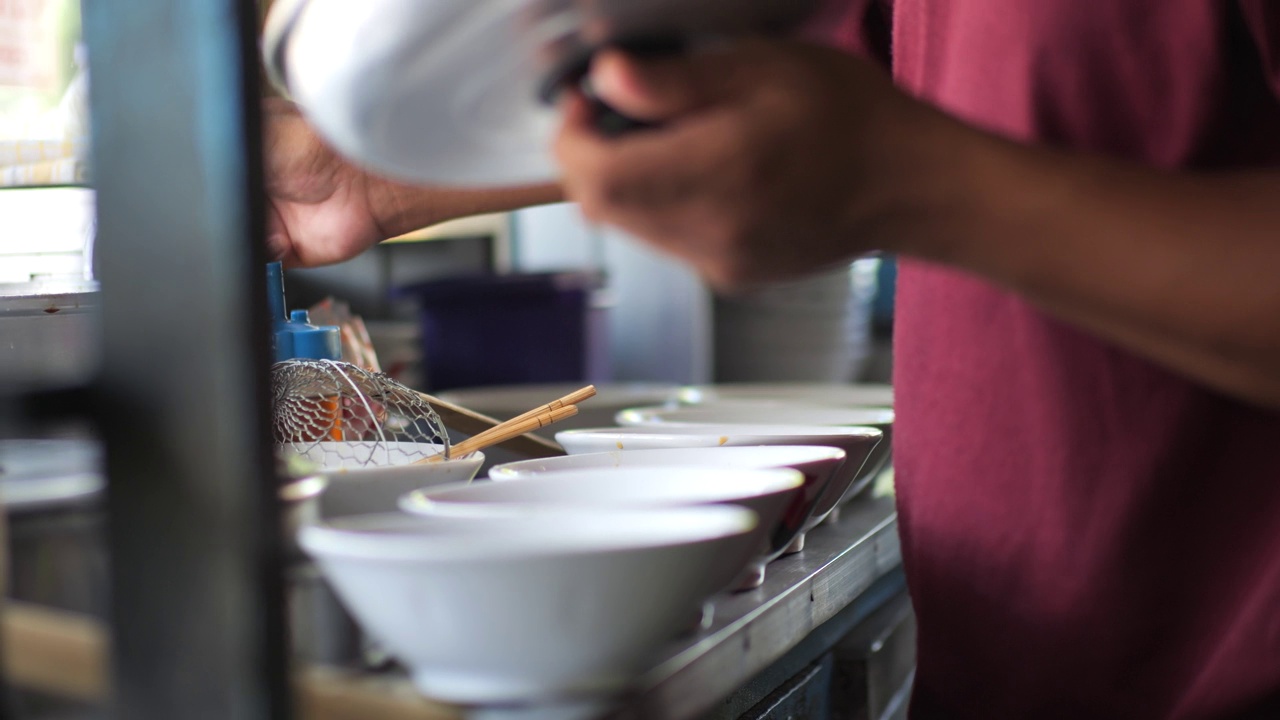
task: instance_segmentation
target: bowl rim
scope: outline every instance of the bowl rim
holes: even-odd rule
[[[557,441],[562,437],[601,437],[618,440],[641,436],[647,438],[676,438],[701,437],[717,439],[726,438],[721,444],[746,438],[748,443],[759,439],[761,445],[779,438],[816,437],[829,437],[875,439],[882,439],[885,433],[881,429],[869,426],[839,425],[792,425],[780,424],[740,425],[730,424],[672,424],[588,428],[563,430],[555,434]]]
[[[652,483],[655,470],[690,474],[685,483],[702,481],[709,487],[702,496],[633,501],[600,499],[577,499],[572,495],[532,501],[510,500],[484,501],[466,501],[466,496],[508,489],[518,483],[454,483],[415,490],[405,494],[398,502],[400,509],[410,514],[464,516],[520,515],[543,508],[659,508],[747,502],[772,498],[798,490],[804,486],[804,475],[793,468],[740,469],[674,465],[657,468],[648,467],[577,469],[554,471],[518,481],[526,487],[532,482],[544,488],[560,484],[569,487],[616,485],[629,482],[642,488]],[[449,498],[461,496],[464,500],[451,502]]]
[[[790,423],[768,423],[680,419],[684,416],[694,416],[713,413],[731,406],[720,406],[712,405],[687,405],[677,408],[654,406],[630,408],[619,411],[614,421],[623,426],[730,425],[763,425],[770,424],[785,425]],[[887,407],[845,407],[817,405],[802,403],[762,403],[758,406],[765,411],[809,411],[821,417],[850,416],[849,422],[809,422],[808,425],[891,427],[896,417],[894,408]],[[750,407],[751,403],[742,403],[737,408]]]
[[[808,397],[787,396],[787,393],[843,392],[847,394],[858,393],[887,395],[890,400],[889,404],[878,403],[866,405],[852,404],[838,398],[831,401],[828,405],[836,407],[893,407],[896,400],[895,387],[890,383],[858,382],[786,381],[746,381],[742,382],[695,384],[682,386],[680,396],[680,405],[703,406],[726,402],[732,403],[751,402],[770,402],[811,403],[827,406],[827,402]]]
[[[350,468],[332,468],[316,462],[316,468],[307,474],[317,475],[335,476],[403,469],[417,465],[414,461],[396,464],[382,465],[372,465]],[[464,456],[445,459],[433,464],[452,465],[465,465],[475,463],[483,465],[486,457],[482,451],[475,451]],[[337,445],[348,446],[366,446],[372,450],[382,441],[320,441],[308,445],[307,450]],[[306,453],[299,450],[290,443],[275,443],[274,450],[275,454],[290,453],[299,456],[305,457]],[[393,441],[385,444],[389,446],[410,445],[419,445],[440,448],[442,443],[422,443],[407,441]]]
[[[826,461],[842,462],[848,455],[847,451],[834,446],[806,445],[724,445],[708,447],[651,448],[632,450],[609,450],[548,458],[522,460],[497,465],[490,469],[489,478],[495,480],[511,480],[573,470],[595,470],[610,467],[656,467],[667,468],[681,465],[680,461],[647,465],[642,462],[646,456],[657,456],[670,453],[714,455],[760,453],[794,454],[795,458],[779,458],[777,462],[750,466],[730,466],[739,469],[766,469]],[[618,458],[623,452],[635,463],[624,466],[606,464],[620,462]],[[540,464],[560,464],[571,465],[565,468],[535,469]],[[599,465],[593,464],[596,460],[602,461]]]
[[[523,515],[466,517],[448,516],[433,517],[401,513],[356,516],[304,526],[298,533],[298,543],[307,554],[321,561],[342,559],[417,564],[441,564],[586,557],[695,545],[749,535],[759,528],[759,515],[745,507],[723,504],[639,509],[548,507]],[[665,537],[652,530],[653,536],[642,541],[618,537],[616,531],[621,523],[644,523],[645,528],[664,522],[679,532],[667,532]],[[585,517],[602,528],[586,539],[565,537],[562,531],[566,524]],[[446,523],[468,531],[425,534],[417,531]],[[513,528],[525,532],[524,542],[514,542],[502,533]],[[551,542],[536,543],[527,541],[531,535]]]

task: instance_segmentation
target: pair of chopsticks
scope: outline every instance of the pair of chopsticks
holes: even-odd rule
[[[462,457],[477,451],[500,444],[573,416],[578,413],[577,404],[594,396],[596,392],[595,386],[588,386],[494,426],[452,447],[449,455],[456,457]],[[424,462],[436,462],[444,460],[444,456],[434,456]]]

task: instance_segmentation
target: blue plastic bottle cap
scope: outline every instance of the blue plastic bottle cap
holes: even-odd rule
[[[267,265],[268,281],[268,297],[273,326],[273,353],[276,362],[294,359],[316,359],[341,360],[341,342],[340,329],[335,326],[316,326],[311,324],[307,310],[294,310],[286,319],[282,268],[279,262]]]
[[[341,346],[340,329],[335,326],[315,326],[310,324],[309,313],[305,310],[294,310],[291,314],[291,319],[276,328],[276,362],[291,359],[318,359],[341,360]]]

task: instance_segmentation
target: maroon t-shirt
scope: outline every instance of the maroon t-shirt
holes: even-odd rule
[[[1248,406],[1057,320],[982,280],[921,262],[902,262],[898,297],[895,456],[905,566],[919,621],[919,664],[912,712],[915,719],[1280,718],[1280,414]],[[900,86],[960,118],[1007,137],[1099,153],[1172,169],[1207,170],[1280,165],[1280,1],[1245,0],[897,0],[882,21],[892,20],[892,66]]]

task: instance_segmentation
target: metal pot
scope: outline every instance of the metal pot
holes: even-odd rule
[[[305,525],[319,521],[318,499],[327,486],[327,480],[320,476],[309,476],[290,481],[281,487],[279,495],[283,513],[282,526],[286,556],[289,562],[305,562],[306,558],[297,543],[298,530]]]
[[[0,502],[7,512],[9,523],[11,581],[8,594],[14,599],[105,618],[108,608],[108,572],[104,533],[102,454],[100,444],[89,440],[45,440],[0,440]]]
[[[286,603],[292,655],[297,662],[333,666],[360,666],[365,664],[365,642],[359,627],[341,604],[320,571],[301,550],[296,541],[299,528],[319,520],[318,501],[327,486],[327,480],[319,475],[292,480],[281,488],[280,497],[283,510],[283,527],[286,559]]]

